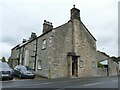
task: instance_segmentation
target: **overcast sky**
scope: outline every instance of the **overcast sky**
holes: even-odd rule
[[[118,56],[118,8],[118,1],[120,0],[0,0],[0,59],[3,55],[7,58],[9,57],[11,53],[11,49],[18,44],[22,42],[22,39],[29,39],[31,32],[35,32],[38,36],[42,34],[43,22],[45,20],[52,22],[54,27],[56,27],[65,23],[70,19],[70,9],[73,8],[73,4],[75,4],[76,8],[80,9],[80,16],[82,21],[97,40],[96,45],[97,43],[97,50],[99,50],[107,53],[108,55],[113,56]]]

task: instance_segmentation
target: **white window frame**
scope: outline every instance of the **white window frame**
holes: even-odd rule
[[[95,68],[96,66],[95,61],[92,61],[92,68]]]
[[[36,41],[34,41],[34,45],[36,45]]]
[[[43,50],[46,49],[47,43],[46,39],[45,38],[42,42],[42,48]]]
[[[19,58],[19,50],[17,50],[17,58]]]
[[[83,68],[83,64],[84,64],[82,60],[80,60],[80,68]]]
[[[52,43],[52,38],[54,37],[50,36],[49,39],[49,47],[50,47]]]
[[[36,45],[34,45],[34,53],[36,50]]]
[[[34,65],[35,67],[35,62],[33,60],[32,62],[32,68],[35,69],[35,68]]]
[[[42,70],[42,65],[41,60],[38,60],[38,70]]]

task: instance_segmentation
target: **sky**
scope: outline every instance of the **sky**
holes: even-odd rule
[[[120,0],[0,0],[0,58],[3,56],[7,58],[10,57],[11,53],[11,49],[16,45],[21,43],[23,39],[29,39],[31,32],[35,32],[38,36],[42,34],[43,23],[45,19],[46,20],[52,22],[54,28],[63,24],[70,20],[70,9],[73,8],[74,3],[76,8],[80,9],[80,16],[82,21],[86,26],[88,29],[97,40],[96,44],[97,46],[97,50],[104,52],[111,56],[118,56],[118,1]]]

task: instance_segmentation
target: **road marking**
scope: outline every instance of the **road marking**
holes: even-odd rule
[[[114,80],[111,82],[116,82],[117,81],[118,83],[118,80]]]
[[[18,85],[14,86],[15,87],[22,87],[20,86],[25,87],[34,85],[35,86],[40,85],[44,85],[57,83],[63,83],[68,82],[79,81],[77,80],[66,80],[68,81],[64,80],[66,81],[57,82],[53,82],[41,83],[37,84],[39,83],[35,84],[31,84],[25,85]],[[83,85],[84,86],[89,86],[105,83],[103,82],[97,82],[99,83],[94,83]],[[11,80],[14,81],[28,81],[26,80]],[[13,86],[5,86],[5,88],[13,87]],[[119,80],[114,80],[110,82],[115,82]],[[61,89],[56,89],[59,90],[63,90]],[[8,82],[10,82],[9,80]]]
[[[105,82],[97,82],[99,83],[95,83],[83,85],[84,86],[90,86],[100,84],[104,83]],[[113,82],[117,82],[119,80],[112,80],[114,81],[110,81]]]
[[[65,90],[65,88],[58,88],[60,89],[55,89],[58,90]]]
[[[46,83],[34,84],[22,85],[17,85],[13,87],[22,87],[20,86],[25,87],[30,86],[35,85],[33,86],[41,85],[45,85],[54,83],[55,82],[50,82]],[[56,82],[55,83],[64,83],[68,82],[79,81],[77,80],[67,80],[69,81]],[[26,80],[11,80],[14,81],[28,81]],[[9,88],[14,86],[5,86],[5,88]],[[8,82],[10,82],[9,80]],[[7,81],[6,80],[6,82],[7,82]]]
[[[51,84],[53,82],[48,82],[50,83],[44,83],[38,84],[34,84],[22,85],[17,85],[13,87],[22,87],[20,86],[24,87],[29,86],[35,85],[34,86],[38,85],[42,85]],[[5,86],[5,88],[9,88],[14,86]],[[4,88],[4,87],[3,86],[3,88]]]
[[[4,83],[2,82],[10,82],[19,81],[23,81],[34,80],[32,79],[15,79],[11,80],[1,81],[0,82]]]
[[[9,82],[20,81],[28,81],[26,80],[16,80],[14,79],[12,80],[0,81],[1,83],[5,82]]]
[[[97,82],[99,83],[95,83],[83,85],[84,86],[90,86],[100,84],[104,83],[102,82]]]

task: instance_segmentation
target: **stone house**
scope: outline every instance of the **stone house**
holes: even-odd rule
[[[9,58],[9,63],[10,67],[12,67],[13,69],[14,66],[19,64],[19,59],[18,52],[20,52],[16,49],[20,46],[18,45],[15,46],[15,47],[11,49],[11,56]]]
[[[118,69],[119,71],[118,66],[119,66],[118,63],[117,63],[114,61],[113,60],[110,56],[103,52],[97,51],[96,54],[96,58],[97,62],[104,62],[104,61],[107,63],[103,63],[104,67],[100,68],[97,69],[97,76],[109,76],[118,75]]]
[[[34,69],[35,67],[36,52],[36,50],[37,46],[36,48],[37,35],[36,34],[32,32],[31,34],[31,38],[30,36],[29,40],[23,39],[22,43],[19,44],[13,48],[12,47],[11,53],[11,57],[10,57],[12,64],[11,68],[12,67],[14,67],[16,65],[20,64],[24,65],[28,65]]]
[[[74,7],[71,9],[70,14],[71,12],[70,20],[66,23],[62,25],[55,28],[54,29],[52,23],[45,20],[44,19],[43,28],[43,34],[39,36],[38,36],[34,33],[31,34],[31,38],[29,40],[25,40],[25,38],[22,43],[12,48],[11,55],[10,59],[11,59],[13,63],[13,67],[17,64],[21,64],[30,66],[31,67],[35,70],[37,75],[42,76],[48,78],[53,78],[72,77],[96,77],[97,75],[97,69],[96,50],[96,40],[86,27],[82,22],[80,16],[80,10]]]

